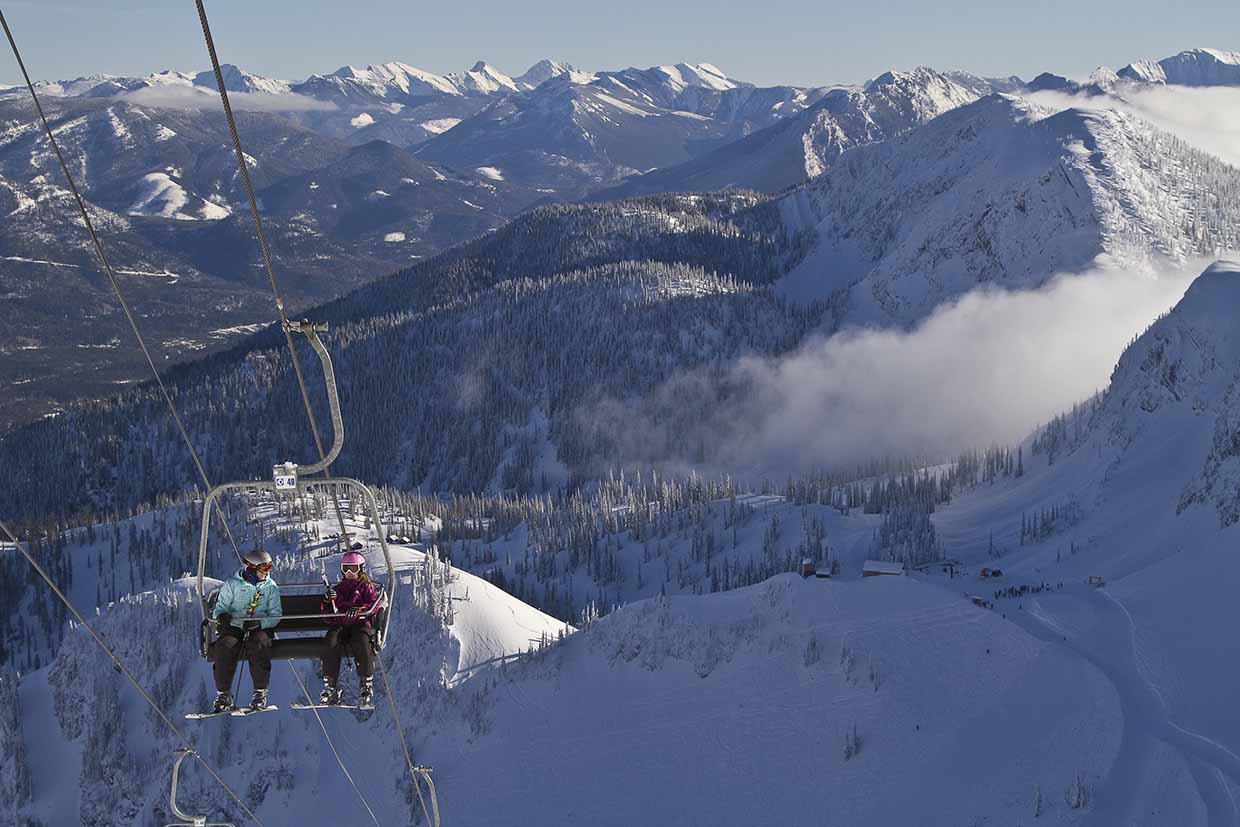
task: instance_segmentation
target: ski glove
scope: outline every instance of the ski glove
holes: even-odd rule
[[[360,615],[362,610],[357,607],[353,607],[348,610],[346,614],[349,619],[356,619]]]
[[[325,600],[329,601],[333,601],[336,597],[336,591],[332,588],[328,587],[324,593]]]
[[[243,629],[247,631],[254,631],[261,628],[261,621],[258,619],[246,619],[243,623]]]
[[[226,627],[231,625],[232,616],[227,613],[221,613],[217,618],[217,625],[220,627]]]

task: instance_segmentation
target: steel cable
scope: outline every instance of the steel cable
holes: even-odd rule
[[[190,750],[202,765],[242,809],[249,818],[261,827],[263,823],[207,761],[195,751],[186,737],[164,712],[114,652],[67,598],[61,590],[5,523],[0,522],[0,528],[71,613],[77,621],[90,635],[155,712],[164,725],[175,735],[185,749]]]
[[[223,77],[222,71],[209,25],[203,0],[195,0],[204,39],[208,50],[237,160],[239,172],[245,187],[265,269],[268,275],[276,307],[315,444],[320,460],[325,459],[325,454],[303,375],[290,330],[283,300],[274,271],[269,247],[244,151],[242,147]],[[342,550],[347,540],[347,532],[337,496],[333,489],[332,496],[341,533],[339,546]],[[324,476],[330,476],[330,465],[323,470]]]

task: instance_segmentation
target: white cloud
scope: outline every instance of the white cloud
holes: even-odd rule
[[[782,478],[785,474],[822,468],[848,468],[875,457],[948,458],[964,449],[1017,442],[1043,422],[1107,386],[1112,369],[1126,345],[1179,299],[1204,262],[1154,273],[1101,269],[1086,274],[1060,277],[1035,292],[980,290],[940,308],[914,330],[855,330],[813,339],[783,358],[745,358],[727,370],[684,374],[664,384],[650,400],[632,406],[609,400],[584,412],[580,420],[619,443],[618,465],[657,463],[662,452],[706,472]]]
[[[1037,92],[1028,97],[1036,103],[1057,109],[1074,108],[1088,109],[1111,108],[1133,114],[1215,156],[1232,165],[1240,166],[1240,87],[1204,87],[1120,85],[1117,90],[1119,97],[1105,96],[1070,95],[1056,92]]]
[[[217,91],[188,86],[156,86],[118,95],[117,99],[144,106],[177,109],[202,109],[221,106]],[[287,112],[302,111],[331,111],[337,109],[336,104],[289,92],[281,94],[236,92],[230,91],[228,96],[231,107],[237,111]]]

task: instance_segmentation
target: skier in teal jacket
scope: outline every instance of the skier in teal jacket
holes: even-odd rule
[[[272,559],[267,552],[260,549],[245,554],[243,566],[221,586],[213,614],[219,635],[214,645],[214,675],[217,693],[212,711],[219,712],[234,708],[231,685],[239,658],[245,653],[250,665],[254,691],[250,708],[257,712],[266,708],[271,668],[271,637],[266,630],[276,627],[282,615],[279,587],[271,577]]]

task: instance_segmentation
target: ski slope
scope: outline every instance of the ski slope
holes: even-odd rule
[[[1015,598],[997,598],[995,609],[1028,633],[1101,670],[1119,698],[1125,716],[1121,751],[1098,786],[1092,824],[1166,823],[1173,813],[1177,824],[1240,824],[1236,803],[1240,785],[1240,724],[1231,712],[1231,700],[1240,689],[1240,672],[1229,665],[1239,613],[1233,595],[1240,569],[1234,550],[1240,538],[1240,528],[1227,520],[1235,471],[1226,448],[1236,415],[1236,365],[1240,351],[1232,320],[1240,309],[1240,265],[1220,261],[1199,276],[1177,307],[1156,322],[1125,353],[1080,445],[1050,465],[1044,458],[1026,464],[1027,474],[970,492],[934,516],[943,541],[964,559],[1001,567],[1006,577],[994,584],[974,583],[977,590],[1051,582],[1053,590]],[[1080,521],[1041,541],[1019,544],[1020,515],[1070,501],[1081,505]],[[1004,554],[992,561],[985,556],[990,536]],[[1102,577],[1107,585],[1095,590],[1084,583],[1091,576]]]
[[[930,824],[1013,823],[1032,818],[1036,790],[1045,792],[1044,824],[1078,823],[1060,795],[1078,768],[1091,776],[1104,771],[1118,752],[1123,724],[1118,699],[1099,670],[965,600],[960,593],[901,577],[829,581],[786,574],[759,585],[721,594],[642,601],[613,613],[544,655],[504,672],[492,690],[488,732],[471,743],[438,736],[430,742],[439,790],[459,825],[491,824],[500,811],[513,823],[628,825],[635,824]],[[845,737],[854,725],[863,743],[857,756],[844,759]]]

